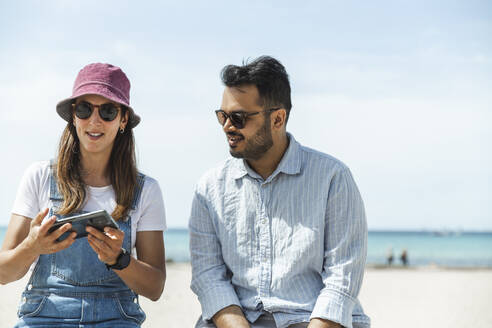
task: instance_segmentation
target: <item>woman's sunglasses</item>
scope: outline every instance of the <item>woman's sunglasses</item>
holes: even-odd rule
[[[231,123],[235,128],[239,129],[243,129],[245,125],[246,119],[250,116],[256,115],[260,113],[266,112],[270,112],[281,109],[280,107],[276,108],[268,109],[263,111],[248,113],[240,111],[234,111],[228,114],[222,110],[217,110],[215,111],[218,121],[221,126],[224,126],[228,118]]]
[[[78,102],[80,103],[73,104],[75,115],[80,119],[88,119],[92,114],[94,110],[94,107],[98,107],[98,112],[101,119],[108,122],[113,121],[117,117],[118,113],[119,107],[113,103],[106,103],[99,105],[94,105],[90,103],[85,101]]]

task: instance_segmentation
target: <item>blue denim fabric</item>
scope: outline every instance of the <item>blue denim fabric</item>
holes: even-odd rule
[[[15,327],[133,327],[139,327],[146,317],[138,303],[136,296],[132,291],[108,293],[55,293],[33,290],[23,293],[23,300],[18,311],[19,321]]]
[[[106,268],[105,264],[100,261],[85,238],[79,238],[70,247],[60,252],[40,256],[24,292],[18,311],[19,320],[16,327],[139,327],[145,319],[145,314],[138,304],[138,295],[131,291],[116,273]],[[63,200],[58,190],[55,176],[51,171],[50,178],[50,214],[63,218],[55,213]],[[123,246],[127,251],[131,253],[131,216],[127,220],[118,222],[119,227],[125,234]],[[132,202],[132,210],[138,203],[145,178],[141,173],[138,177],[138,187]],[[68,216],[76,215],[81,213],[72,213]]]

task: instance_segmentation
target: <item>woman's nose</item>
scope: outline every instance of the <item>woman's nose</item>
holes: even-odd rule
[[[99,106],[95,106],[92,108],[94,108],[92,113],[90,117],[89,116],[89,121],[94,124],[99,123],[102,121],[102,120],[99,114]]]

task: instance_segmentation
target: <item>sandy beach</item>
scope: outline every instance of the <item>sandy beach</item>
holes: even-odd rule
[[[367,268],[364,284],[360,294],[361,303],[372,320],[372,328],[439,327],[463,327],[486,328],[492,327],[492,313],[489,300],[492,293],[492,270],[441,269],[437,268],[399,269],[383,269]],[[141,297],[141,304],[148,316],[143,326],[147,328],[154,327],[184,328],[192,327],[200,313],[200,306],[195,296],[189,288],[191,273],[190,264],[167,264],[168,275],[165,290],[161,298],[156,303]],[[16,320],[16,311],[21,292],[27,280],[27,276],[19,281],[0,287],[0,327],[12,327]]]

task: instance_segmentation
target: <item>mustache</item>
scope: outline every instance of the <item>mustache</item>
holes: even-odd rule
[[[243,135],[237,132],[227,132],[226,134],[231,137],[236,136],[244,138]]]

